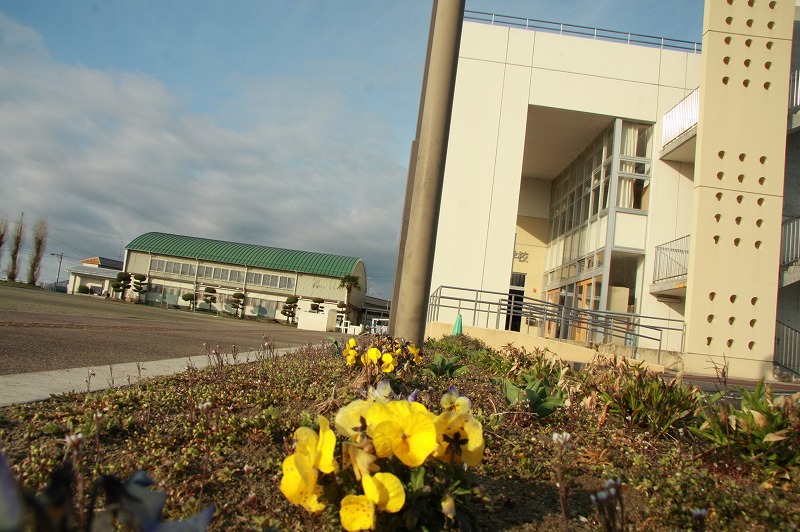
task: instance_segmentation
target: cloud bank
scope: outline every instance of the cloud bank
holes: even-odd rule
[[[105,71],[53,61],[38,34],[0,13],[0,167],[3,173],[0,215],[14,218],[23,210],[27,221],[47,216],[52,232],[47,251],[81,259],[85,255],[119,257],[122,245],[143,232],[157,231],[288,248],[364,257],[373,294],[390,296],[406,175],[405,162],[398,163],[398,146],[409,146],[411,139],[397,139],[386,119],[357,104],[343,82],[340,68],[303,78],[280,75],[231,81],[231,97],[221,104],[226,118],[193,112],[157,78],[124,71]],[[56,266],[51,262],[43,265],[43,278],[54,281]]]

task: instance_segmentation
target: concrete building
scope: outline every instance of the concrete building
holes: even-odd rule
[[[339,302],[346,301],[346,289],[338,287],[343,276],[350,275],[359,277],[361,289],[351,291],[349,313],[354,324],[360,316],[367,288],[365,263],[359,258],[284,249],[161,233],[146,233],[132,240],[125,250],[124,270],[132,274],[143,274],[147,276],[146,303],[171,307],[190,308],[190,303],[181,297],[187,293],[197,294],[197,309],[223,313],[232,313],[232,294],[240,292],[245,295],[245,316],[282,319],[281,310],[288,296],[299,297],[297,313],[310,311],[314,298],[321,298],[324,309],[335,310]],[[207,288],[213,288],[216,301],[212,303],[202,302]]]
[[[122,261],[100,257],[93,257],[80,260],[81,265],[68,270],[69,276],[67,284],[67,293],[72,294],[79,293],[80,286],[85,286],[91,294],[100,295],[112,293],[111,283],[115,280],[117,275],[122,269],[123,265]]]
[[[656,360],[691,372],[708,373],[726,363],[732,376],[773,377],[775,364],[800,372],[793,328],[800,328],[800,277],[789,269],[800,256],[800,228],[790,220],[800,216],[797,131],[794,114],[786,127],[790,72],[794,72],[793,96],[797,96],[798,49],[792,42],[795,3],[790,1],[705,0],[703,44],[516,18],[467,12],[463,27],[433,271],[429,322],[452,322],[460,312],[466,325],[509,330],[581,344],[615,344],[632,356]],[[796,98],[788,110],[797,113]]]

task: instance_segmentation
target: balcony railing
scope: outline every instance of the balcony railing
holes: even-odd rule
[[[699,89],[696,89],[665,114],[662,126],[662,148],[698,123],[699,111]]]
[[[782,223],[781,246],[781,266],[786,266],[794,263],[800,260],[800,218],[795,218]]]
[[[776,322],[774,364],[797,375],[800,375],[800,331],[778,321]]]
[[[685,236],[655,247],[655,262],[653,278],[653,283],[659,283],[678,280],[687,276],[688,269],[689,245],[690,235]]]
[[[795,112],[800,111],[800,70],[795,70],[790,75],[789,105],[790,112]]]
[[[592,39],[654,47],[688,52],[701,53],[701,43],[646,35],[594,28],[585,26],[567,24],[474,11],[467,10],[463,19],[508,27],[583,37]]]

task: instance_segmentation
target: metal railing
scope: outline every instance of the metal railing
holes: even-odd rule
[[[663,118],[662,131],[662,148],[688,130],[697,125],[699,116],[699,88],[693,91],[665,114]]]
[[[797,330],[777,320],[775,335],[775,351],[773,361],[774,365],[776,365],[795,374],[800,375],[800,331]]]
[[[790,73],[789,107],[790,112],[797,112],[800,108],[800,70],[796,70]]]
[[[684,321],[635,314],[574,308],[528,297],[510,295],[506,293],[446,286],[440,286],[429,296],[428,321],[439,321],[441,309],[453,309],[462,315],[463,324],[490,329],[508,330],[513,319],[519,319],[521,332],[524,325],[526,334],[531,334],[531,327],[538,336],[569,340],[579,337],[587,345],[617,342],[629,347],[638,348],[640,340],[649,340],[656,343],[659,356],[663,345],[665,332],[672,331],[680,334],[680,348],[682,352],[684,337]]]
[[[781,241],[781,266],[784,267],[800,260],[800,218],[796,218],[783,222],[782,226]]]
[[[654,47],[688,52],[701,53],[701,44],[696,42],[639,34],[602,29],[570,24],[566,24],[497,14],[492,13],[466,10],[464,20],[476,21],[494,25],[568,35],[578,36],[592,39]]]
[[[687,277],[688,272],[689,252],[690,234],[655,247],[653,283],[665,282]]]

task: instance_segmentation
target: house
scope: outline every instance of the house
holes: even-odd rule
[[[792,47],[795,5],[786,1],[706,0],[702,44],[467,11],[463,24],[433,268],[428,322],[453,323],[460,313],[465,325],[514,331],[573,344],[613,346],[618,352],[696,373],[711,373],[726,364],[730,376],[770,378],[777,367],[800,373],[795,329],[800,328],[800,272],[789,271],[800,257],[797,113],[797,75],[800,47]],[[793,102],[787,110],[791,70]]]
[[[123,263],[120,261],[103,257],[93,257],[80,260],[81,265],[68,270],[69,276],[67,287],[67,293],[72,294],[79,293],[80,286],[85,286],[89,291],[88,293],[97,295],[108,294],[112,293],[111,283],[116,280],[117,274],[122,271]]]
[[[129,243],[125,251],[124,270],[129,273],[146,275],[147,288],[145,301],[150,304],[176,308],[190,308],[190,301],[183,299],[184,294],[195,294],[198,310],[232,313],[233,293],[244,293],[244,316],[282,319],[280,312],[288,296],[298,297],[297,312],[309,311],[315,297],[324,300],[323,306],[336,310],[338,302],[346,300],[346,290],[340,287],[341,278],[347,275],[359,276],[361,288],[351,290],[349,311],[352,318],[358,318],[363,307],[367,279],[364,261],[360,258],[276,248],[251,244],[222,241],[196,237],[153,232],[140,235]],[[203,298],[208,294],[207,289],[213,289],[214,302],[204,302]]]

